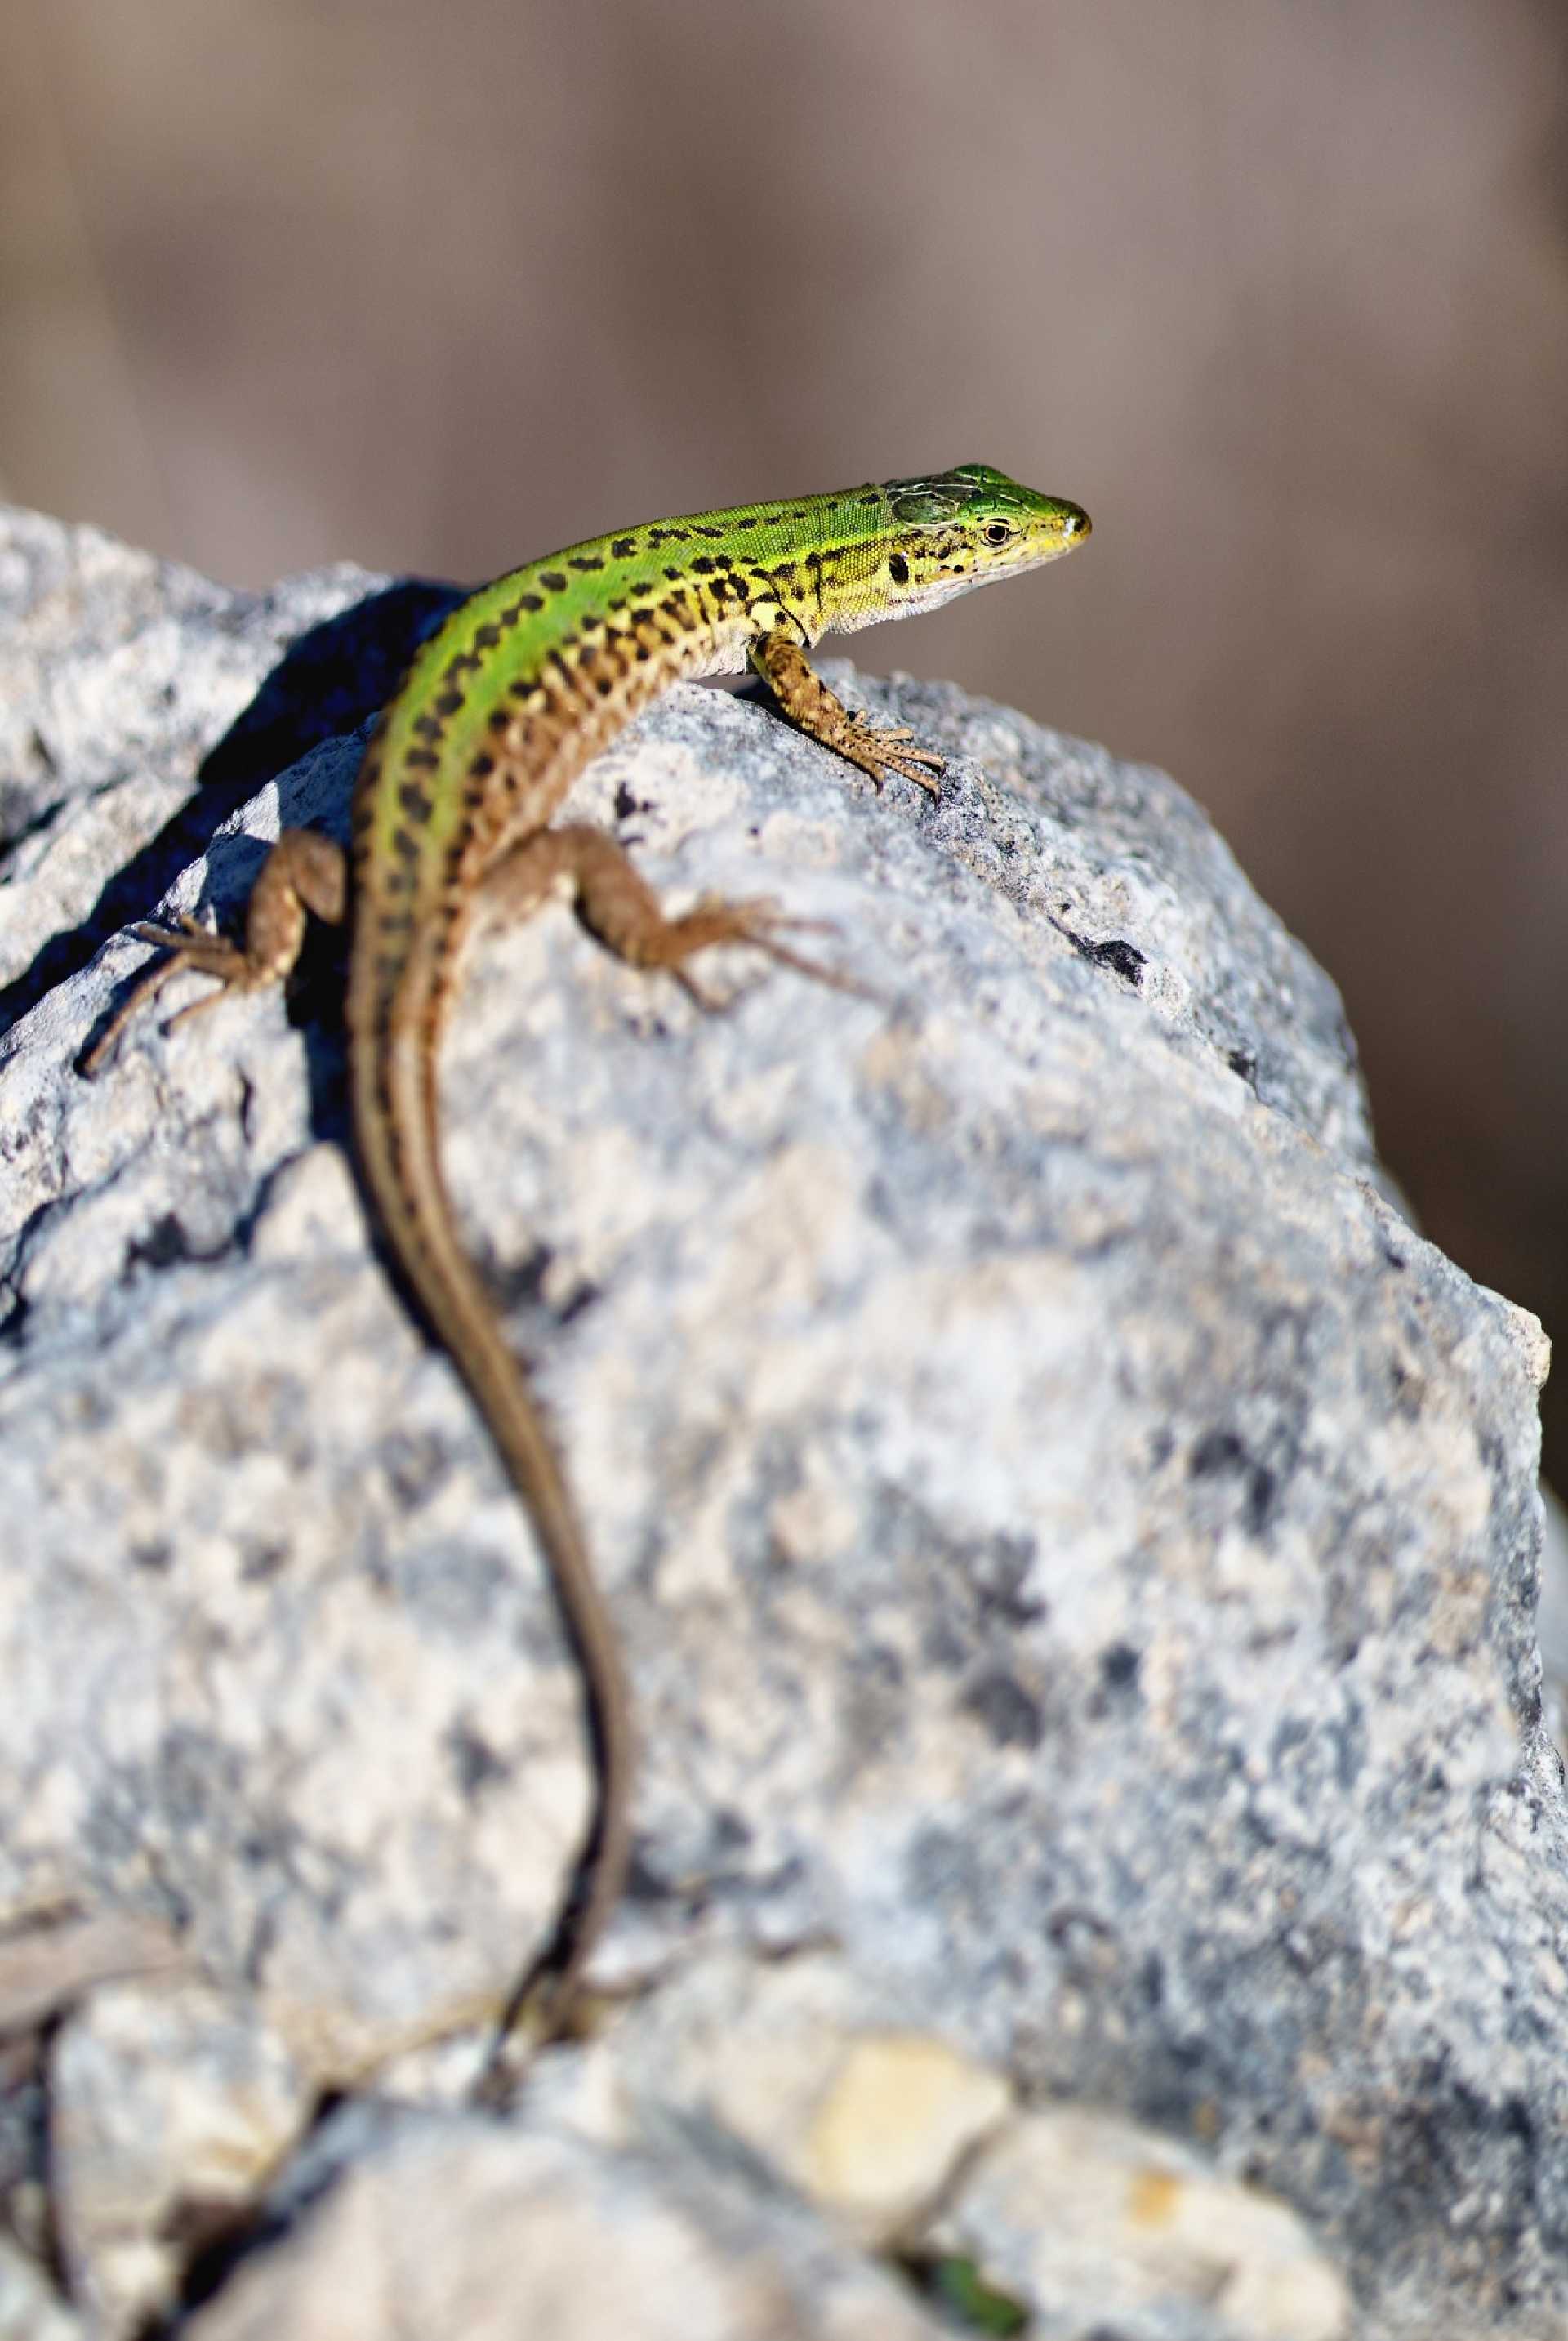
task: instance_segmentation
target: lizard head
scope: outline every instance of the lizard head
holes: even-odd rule
[[[938,475],[885,483],[887,549],[876,583],[878,605],[867,620],[928,609],[988,581],[1055,560],[1088,537],[1091,525],[1087,513],[1073,503],[1031,491],[989,465],[970,463]]]

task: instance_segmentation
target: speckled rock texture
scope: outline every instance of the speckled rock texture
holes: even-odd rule
[[[739,952],[710,967],[724,1014],[610,963],[558,907],[475,946],[442,1059],[447,1159],[464,1233],[557,1427],[630,1657],[645,1741],[633,1888],[597,1958],[598,2037],[542,2057],[506,2117],[464,2107],[491,2017],[551,1919],[589,1796],[577,1691],[531,1539],[447,1361],[421,1339],[372,1244],[345,1146],[338,941],[315,942],[293,986],[165,1030],[200,982],[181,977],[93,1081],[77,1062],[146,952],[123,931],[163,906],[232,921],[280,821],[342,832],[362,725],[451,593],[336,572],[236,596],[84,532],[16,514],[0,527],[0,2179],[24,2207],[0,2285],[35,2284],[39,2331],[394,2334],[415,2261],[429,2331],[586,2334],[590,2270],[626,2335],[938,2332],[937,2272],[997,2286],[1052,2341],[1382,2341],[1568,2333],[1568,1838],[1535,1653],[1537,1326],[1424,1243],[1383,1192],[1338,998],[1173,782],[946,687],[828,669],[840,691],[952,759],[939,804],[896,781],[882,794],[753,702],[692,686],[670,694],[582,777],[570,811],[613,827],[665,894],[764,893],[834,931],[802,939],[873,994],[851,998]],[[494,2243],[499,2204],[576,2239],[525,2315],[461,2276]],[[323,2143],[313,2113],[327,2091],[350,2100]]]

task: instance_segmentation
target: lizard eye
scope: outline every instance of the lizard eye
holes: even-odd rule
[[[993,547],[1004,546],[1011,538],[1013,532],[1005,521],[997,520],[988,523],[984,532],[986,542]]]

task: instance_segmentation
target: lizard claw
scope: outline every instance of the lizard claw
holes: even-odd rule
[[[165,927],[154,921],[140,921],[130,930],[135,938],[167,954],[143,972],[95,1043],[81,1057],[81,1070],[87,1078],[95,1074],[132,1018],[160,993],[171,978],[185,968],[215,978],[219,989],[179,1009],[165,1029],[171,1031],[193,1015],[220,1001],[231,988],[244,983],[250,972],[243,951],[187,913],[180,913],[178,927]]]
[[[792,949],[781,937],[793,933],[838,933],[832,921],[801,918],[787,913],[772,897],[727,902],[707,898],[690,915],[692,921],[701,921],[701,932],[688,929],[689,951],[719,941],[752,947],[797,972],[849,995],[875,1000],[881,996],[845,971],[825,964]],[[705,990],[690,972],[684,951],[671,968],[681,986],[699,1006],[710,1012],[728,1004]]]
[[[935,796],[940,795],[939,781],[946,769],[946,760],[938,753],[911,745],[916,734],[909,726],[880,727],[858,713],[850,718],[849,734],[831,742],[836,750],[870,776],[880,789],[888,773],[895,773],[916,782]]]

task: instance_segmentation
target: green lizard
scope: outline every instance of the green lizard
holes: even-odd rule
[[[145,923],[135,933],[168,952],[137,984],[87,1059],[93,1071],[135,1009],[182,968],[216,978],[221,990],[185,1007],[174,1022],[226,995],[282,981],[295,963],[308,914],[352,923],[346,1011],[358,1163],[382,1231],[433,1331],[463,1378],[534,1526],[579,1668],[597,1776],[596,1810],[551,1944],[514,1993],[501,2036],[527,2007],[536,2038],[560,2030],[627,1873],[635,1744],[626,1674],[561,1464],[475,1272],[458,1242],[439,1157],[435,1054],[463,939],[479,908],[523,916],[551,892],[567,892],[584,928],[623,961],[671,973],[702,1001],[687,961],[716,943],[749,944],[809,974],[835,981],[782,941],[792,922],[769,902],[708,899],[670,918],[609,834],[581,824],[549,825],[576,775],[640,708],[680,678],[756,668],[788,718],[878,782],[897,772],[937,794],[942,758],[844,708],[806,655],[819,636],[928,609],[975,586],[1053,560],[1088,536],[1087,514],[976,463],[935,476],[664,520],[598,537],[508,573],[466,599],[419,651],[368,742],[354,792],[350,855],[314,832],[284,831],[252,892],[243,946],[185,920],[177,931]]]

